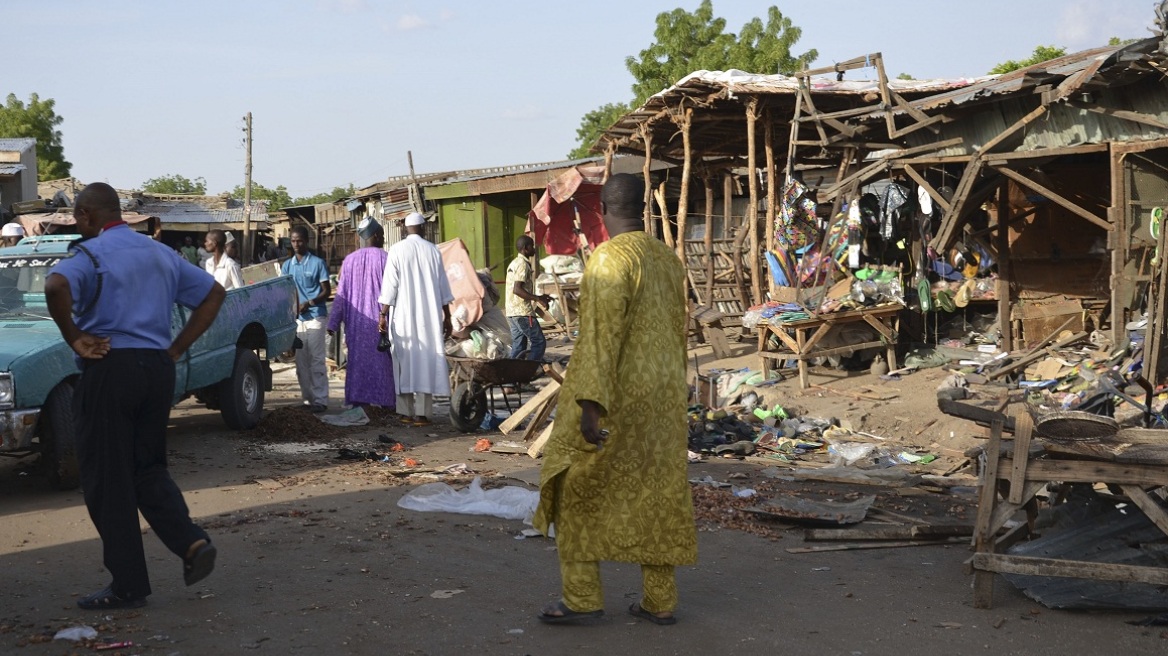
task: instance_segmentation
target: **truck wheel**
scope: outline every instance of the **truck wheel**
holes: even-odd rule
[[[60,490],[70,490],[76,488],[80,482],[79,468],[75,446],[75,434],[72,410],[73,386],[71,382],[62,382],[52,390],[43,408],[40,420],[42,424],[40,439],[42,452],[49,483],[54,488]]]
[[[248,430],[254,428],[259,422],[262,416],[265,395],[264,382],[260,360],[254,351],[237,347],[235,360],[231,377],[220,382],[219,394],[220,410],[223,418],[228,427],[237,430]]]
[[[452,424],[461,431],[471,433],[479,429],[487,412],[487,397],[484,389],[472,382],[464,382],[458,384],[451,396],[450,403],[450,415]]]

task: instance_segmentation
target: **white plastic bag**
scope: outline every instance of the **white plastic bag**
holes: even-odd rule
[[[397,505],[401,508],[423,512],[447,512],[465,514],[494,516],[506,519],[520,519],[527,524],[531,524],[539,499],[539,492],[515,486],[484,490],[481,486],[481,477],[476,477],[464,490],[456,490],[446,483],[431,483],[419,486],[401,498]]]

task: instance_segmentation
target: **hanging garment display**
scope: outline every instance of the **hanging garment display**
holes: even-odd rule
[[[909,193],[908,189],[896,183],[890,183],[884,190],[880,203],[880,223],[879,234],[886,245],[897,241],[900,237],[899,225],[908,207]]]
[[[808,187],[796,180],[791,180],[785,187],[776,219],[775,232],[775,240],[778,248],[788,250],[797,250],[817,242],[819,231],[817,226],[816,207],[815,201],[807,196]]]

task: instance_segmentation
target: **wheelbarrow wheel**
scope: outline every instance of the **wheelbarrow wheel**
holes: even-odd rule
[[[469,433],[479,429],[486,414],[488,402],[485,390],[480,386],[472,382],[462,382],[456,386],[451,398],[450,409],[450,415],[452,424],[461,431]]]

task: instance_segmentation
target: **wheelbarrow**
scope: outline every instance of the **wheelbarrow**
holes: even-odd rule
[[[488,410],[495,412],[495,397],[488,392],[493,388],[500,388],[505,406],[510,412],[518,408],[518,394],[514,409],[506,388],[519,386],[531,382],[541,373],[543,365],[542,361],[510,358],[490,360],[471,358],[447,356],[450,375],[450,416],[452,425],[464,432],[473,432],[479,429]]]

